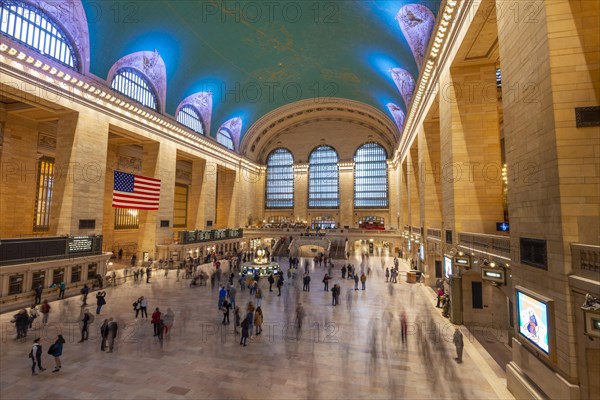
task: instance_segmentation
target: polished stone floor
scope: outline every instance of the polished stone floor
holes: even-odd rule
[[[233,325],[222,326],[222,315],[217,309],[217,290],[210,287],[188,287],[189,281],[182,279],[177,282],[174,270],[165,278],[162,273],[154,275],[149,284],[130,281],[107,290],[107,304],[96,318],[88,341],[79,344],[78,319],[81,311],[79,297],[53,303],[48,326],[30,331],[24,342],[14,341],[14,326],[9,321],[14,313],[0,315],[2,330],[0,354],[0,399],[300,399],[510,399],[504,372],[464,328],[465,339],[464,362],[457,365],[452,338],[454,328],[435,307],[433,290],[420,284],[387,284],[383,276],[382,261],[391,266],[391,258],[371,257],[364,261],[371,271],[366,290],[355,291],[350,280],[341,280],[339,260],[334,271],[334,282],[342,286],[341,305],[332,307],[330,292],[324,292],[321,281],[325,270],[311,265],[311,292],[302,292],[300,278],[284,287],[281,297],[269,292],[266,279],[261,280],[264,296],[262,303],[265,321],[263,334],[250,340],[247,347],[239,346],[239,336],[233,334]],[[157,306],[164,312],[169,306],[176,314],[171,339],[165,339],[162,349],[148,319],[134,319],[132,304],[142,294],[149,299],[149,314]],[[117,318],[120,328],[114,353],[100,352],[99,324],[107,317]],[[42,337],[44,372],[32,377],[28,355],[34,337]],[[52,373],[53,359],[45,353],[59,331],[66,339],[60,372]],[[304,305],[306,317],[300,337],[293,326],[298,301]],[[401,342],[399,333],[400,315],[404,309],[409,320],[407,345]],[[237,301],[243,310],[250,299],[248,292],[237,293]],[[90,294],[90,309],[95,312],[94,294]],[[354,265],[361,265],[361,260],[353,260]]]

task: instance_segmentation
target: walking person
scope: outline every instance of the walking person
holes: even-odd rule
[[[339,287],[336,283],[331,290],[332,296],[332,306],[336,306],[337,304],[337,299]]]
[[[342,279],[346,279],[346,272],[347,270],[346,265],[343,265],[341,269],[342,277]]]
[[[401,337],[402,343],[406,343],[407,341],[407,318],[406,313],[403,309],[400,320],[401,330]]]
[[[147,310],[148,304],[147,299],[143,296],[141,296],[140,304],[141,314],[142,318],[148,318]]]
[[[110,319],[109,317],[108,332],[108,343],[109,351],[106,353],[112,353],[114,348],[114,345],[118,330],[118,325],[116,321],[111,317]]]
[[[247,306],[247,310],[246,319],[248,322],[248,336],[251,337],[253,333],[254,315],[255,308],[252,302],[249,302]]]
[[[228,292],[229,296],[229,301],[233,310],[236,306],[236,290],[234,286],[232,285],[229,290]]]
[[[247,316],[242,322],[241,325],[241,334],[240,345],[242,345],[245,347],[247,346],[246,341],[247,343],[247,339],[249,336],[249,324]]]
[[[30,352],[29,356],[32,360],[32,375],[39,375],[35,372],[35,368],[37,365],[39,372],[45,371],[45,368],[42,367],[41,357],[42,355],[42,347],[40,343],[40,338],[36,338],[33,343],[31,352]]]
[[[240,289],[243,293],[245,291],[246,287],[246,277],[247,276],[243,275],[239,278],[240,288]]]
[[[275,282],[275,280],[273,274],[271,273],[268,278],[269,288],[269,292],[272,292],[272,286]],[[289,268],[288,271],[289,273]]]
[[[109,333],[109,329],[108,324],[109,320],[108,319],[104,319],[103,324],[102,324],[100,329],[101,339],[101,351],[105,351],[107,343]]]
[[[237,334],[239,333],[238,328],[240,326],[241,322],[241,318],[240,311],[239,307],[236,306],[234,309],[234,333]]]
[[[385,271],[386,282],[390,281],[389,280],[390,274],[389,268],[386,268]]]
[[[61,368],[61,362],[60,358],[62,354],[63,350],[63,345],[66,341],[61,334],[59,334],[54,344],[52,344],[48,350],[48,354],[53,355],[55,363],[55,369],[51,372],[59,372]]]
[[[364,271],[361,275],[360,279],[362,286],[362,290],[365,290],[366,286],[366,283],[367,277],[364,273]]]
[[[228,325],[230,322],[229,315],[229,311],[231,307],[231,306],[227,300],[226,298],[223,302],[222,306],[223,318],[222,324],[224,325]]]
[[[18,313],[14,315],[11,321],[15,323],[17,334],[16,339],[18,340],[26,337],[29,323],[29,315],[26,309],[21,309]]]
[[[37,283],[39,284],[35,287],[35,303],[36,305],[41,303],[41,299],[43,291],[43,287],[41,283]]]
[[[306,272],[303,278],[303,291],[311,292],[310,291],[310,281],[311,279],[309,274],[307,273]]]
[[[263,311],[262,310],[260,306],[258,306],[255,313],[254,320],[254,324],[256,327],[256,334],[257,336],[261,334],[262,330],[262,326],[264,319]]]
[[[142,299],[140,296],[133,304],[133,308],[135,312],[135,318],[137,319],[139,314],[141,310],[141,303]]]
[[[303,320],[305,316],[305,312],[301,302],[299,303],[296,309],[296,311],[297,335],[300,336],[302,328]]]
[[[44,300],[44,301],[40,308],[40,312],[42,313],[43,317],[42,321],[44,326],[46,326],[48,322],[50,309],[51,309],[50,305],[49,305],[47,300]]]
[[[329,291],[329,280],[331,279],[328,273],[326,273],[324,277],[322,282],[324,283],[324,291]]]
[[[167,338],[169,338],[174,322],[174,313],[171,308],[168,308],[163,318],[164,324],[164,333]]]
[[[225,286],[221,286],[221,287],[218,294],[218,309],[221,310],[222,308],[223,303],[226,299],[227,292],[225,288]]]
[[[146,268],[146,283],[150,283],[151,273],[152,269],[150,265]]]
[[[263,295],[262,293],[262,289],[259,287],[257,287],[255,296],[256,302],[256,306],[259,307],[260,307],[262,300]]]
[[[33,304],[29,310],[28,315],[28,316],[29,329],[33,329],[32,328],[33,323],[38,316],[38,312],[36,306],[34,305]]]
[[[106,299],[105,301],[106,293],[107,292],[101,291],[96,294],[96,298],[97,304],[96,314],[99,315],[101,310],[102,306],[106,304]]]
[[[458,326],[457,327],[456,325],[455,330],[453,337],[453,342],[456,348],[456,352],[457,356],[455,359],[457,363],[462,363],[462,356],[464,343],[463,342],[463,335]]]
[[[281,296],[281,289],[283,285],[283,277],[281,274],[278,278],[277,282],[278,296]]]
[[[85,283],[80,292],[82,295],[82,307],[87,305],[87,297],[89,293],[89,287]]]
[[[65,291],[66,289],[66,285],[64,281],[62,281],[59,286],[59,299],[64,299]]]
[[[89,325],[94,322],[93,321],[94,316],[90,314],[88,309],[86,309],[83,314],[81,321],[82,323],[81,334],[81,338],[79,342],[77,343],[80,343],[84,341],[84,340],[88,340],[89,332]]]
[[[160,332],[159,331],[159,326],[161,322],[161,311],[160,313],[158,306],[153,313],[151,317],[151,324],[153,325],[154,331],[154,335],[152,336],[158,336]]]
[[[354,290],[358,290],[359,277],[358,274],[354,274],[354,281],[355,285],[354,286]]]

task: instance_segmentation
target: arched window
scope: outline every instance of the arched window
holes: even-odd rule
[[[339,208],[339,183],[338,156],[336,151],[330,146],[323,145],[318,147],[310,154],[309,159],[308,208]]]
[[[157,98],[148,81],[141,73],[134,69],[130,68],[121,68],[115,75],[112,81],[111,87],[120,93],[133,100],[141,104],[154,110],[158,110],[158,103]]]
[[[294,204],[294,194],[293,159],[292,154],[286,149],[280,148],[271,152],[267,159],[266,180],[266,208],[292,208]]]
[[[0,32],[54,60],[75,70],[79,70],[79,65],[76,52],[69,38],[61,27],[48,16],[38,7],[20,1],[0,0]]]
[[[355,165],[354,170],[354,206],[357,208],[384,208],[388,207],[388,190],[386,152],[384,148],[378,144],[374,143],[367,143],[359,148],[356,152],[354,158]]]
[[[200,116],[196,110],[191,105],[187,104],[180,108],[177,117],[177,121],[191,129],[197,133],[204,134],[204,130],[202,121]]]
[[[225,128],[222,128],[218,131],[217,136],[217,142],[221,144],[231,150],[234,150],[234,145],[231,133]]]

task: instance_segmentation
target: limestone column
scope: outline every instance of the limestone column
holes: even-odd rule
[[[176,147],[174,143],[167,141],[159,143],[156,142],[144,143],[143,147],[142,166],[142,176],[161,180],[161,184],[159,210],[155,211],[139,210],[139,216],[138,243],[138,260],[143,260],[141,256],[144,252],[148,252],[150,256],[154,258],[155,249],[157,244],[162,244],[171,239],[173,234],[172,228],[175,184],[176,176]],[[160,228],[160,220],[169,220],[169,228]]]
[[[340,228],[344,228],[344,226],[355,227],[354,222],[354,162],[346,162],[341,167],[339,162],[338,164],[339,176],[339,194],[340,204],[337,221]]]
[[[192,175],[189,193],[188,206],[188,218],[187,225],[189,230],[204,229],[205,224],[204,217],[204,207],[201,206],[201,195],[204,187],[206,166],[206,160],[198,158],[192,161]]]
[[[56,148],[54,186],[51,210],[51,232],[58,235],[91,234],[98,234],[102,233],[103,215],[102,211],[105,192],[105,177],[108,141],[108,118],[102,114],[89,111],[64,115],[58,121],[58,134]],[[95,229],[79,230],[79,223],[80,219],[96,220]]]
[[[20,235],[30,235],[33,229],[38,165],[38,156],[37,152],[38,136],[37,123],[33,121],[10,116],[4,113],[0,113],[4,130],[2,149],[0,153],[1,176],[0,181],[0,192],[2,196],[0,203],[0,237],[16,237]]]
[[[556,345],[551,344],[549,361],[543,362],[530,351],[526,340],[515,331],[513,342],[513,361],[507,367],[508,388],[515,393],[526,393],[522,381],[533,382],[546,398],[592,398],[600,387],[594,369],[597,362],[598,344],[576,333],[583,317],[580,303],[575,301],[569,283],[573,269],[570,248],[571,242],[598,245],[600,218],[598,190],[600,163],[599,153],[600,131],[598,127],[577,127],[575,107],[598,106],[600,97],[600,66],[598,62],[600,28],[598,22],[600,11],[597,3],[584,1],[539,1],[531,1],[530,7],[536,10],[534,23],[498,18],[498,34],[503,86],[504,130],[508,176],[508,199],[513,259],[513,283],[527,288],[554,301],[550,330]],[[537,268],[519,262],[520,238],[544,239],[546,246],[546,267]],[[503,2],[497,1],[498,8]]]
[[[294,164],[294,216],[302,220],[306,220],[309,225],[311,223],[308,220],[308,210],[307,206],[308,198],[308,164]]]

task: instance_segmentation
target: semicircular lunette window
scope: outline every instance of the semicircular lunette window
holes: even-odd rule
[[[313,150],[309,157],[309,185],[308,208],[339,208],[339,181],[338,158],[337,152],[330,146],[323,145]]]
[[[229,131],[229,130],[225,128],[222,128],[218,131],[217,136],[217,142],[229,149],[234,151],[234,145],[232,137],[232,135]]]
[[[354,179],[354,206],[357,208],[384,208],[388,207],[388,189],[386,153],[385,149],[377,143],[367,143],[359,148],[356,152],[354,159],[355,164]]]
[[[110,86],[120,93],[133,100],[156,111],[158,110],[158,103],[156,95],[145,77],[141,73],[134,69],[130,68],[121,68],[115,75]]]
[[[267,159],[266,180],[266,208],[293,208],[294,204],[294,187],[293,164],[293,156],[288,150],[280,148],[271,152]]]
[[[44,13],[41,8],[20,1],[0,0],[0,31],[1,33],[70,68],[79,71],[79,66],[77,54],[68,36],[60,26]]]
[[[177,121],[182,124],[196,132],[204,135],[204,129],[201,117],[195,109],[191,105],[187,104],[181,107],[177,115]]]

